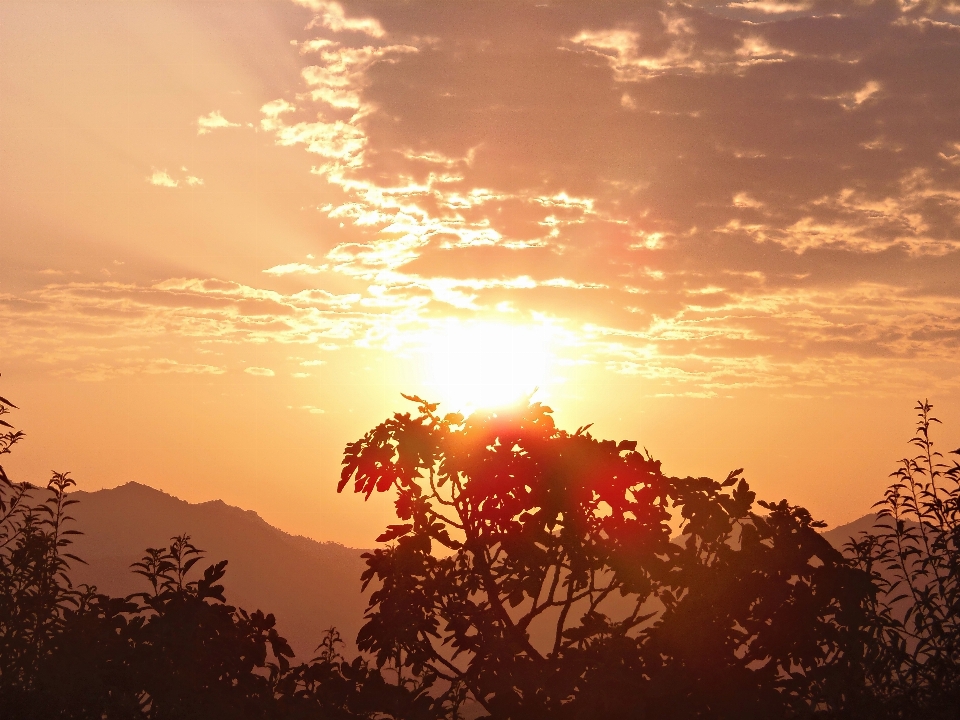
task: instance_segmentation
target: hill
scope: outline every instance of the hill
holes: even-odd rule
[[[351,654],[366,604],[360,590],[360,575],[364,565],[361,550],[287,534],[267,523],[254,512],[230,506],[219,500],[192,504],[155,489],[133,482],[118,487],[94,492],[77,491],[72,496],[81,502],[71,508],[83,535],[76,536],[72,551],[88,564],[73,564],[71,575],[74,582],[96,585],[101,592],[119,596],[146,590],[143,578],[130,572],[130,564],[140,559],[146,547],[166,547],[171,536],[188,533],[196,546],[204,550],[205,561],[199,564],[199,569],[222,559],[229,560],[225,582],[227,602],[250,610],[261,609],[277,616],[278,629],[290,642],[299,659],[310,660],[324,630],[332,625],[339,629]]]
[[[852,538],[858,537],[861,532],[871,530],[877,520],[876,514],[868,514],[849,523],[824,531],[821,533],[835,548],[842,549],[847,542]]]
[[[75,583],[88,583],[111,595],[125,595],[145,589],[142,578],[130,572],[130,564],[140,559],[145,548],[165,546],[171,536],[187,532],[205,553],[206,565],[225,558],[229,561],[225,583],[228,602],[250,610],[261,609],[276,615],[280,632],[289,640],[299,659],[309,659],[325,628],[336,625],[347,644],[345,651],[353,654],[355,637],[361,625],[366,602],[360,591],[360,574],[365,566],[360,554],[366,551],[285,533],[263,521],[255,512],[227,505],[221,500],[192,504],[155,489],[133,482],[112,489],[72,494],[80,503],[72,508],[83,535],[76,537],[73,551],[89,564],[74,564],[71,575]],[[838,549],[851,537],[872,526],[875,516],[869,515],[822,533]]]

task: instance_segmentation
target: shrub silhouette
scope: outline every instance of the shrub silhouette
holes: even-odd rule
[[[65,611],[77,602],[78,593],[73,590],[66,575],[70,555],[64,551],[75,531],[66,529],[64,525],[70,518],[66,509],[76,501],[67,499],[67,491],[74,483],[67,474],[54,474],[44,492],[25,483],[13,484],[0,464],[0,620],[0,680],[4,687],[4,699],[17,703],[25,695],[35,691],[41,664],[49,652],[52,640],[62,628]],[[0,396],[0,456],[10,453],[24,435],[4,419],[17,406]]]
[[[667,477],[658,462],[636,450],[636,442],[597,441],[584,427],[571,434],[555,428],[550,409],[536,403],[506,411],[437,415],[437,405],[409,397],[418,405],[419,415],[397,414],[347,446],[339,489],[352,482],[357,493],[393,492],[399,524],[391,525],[377,540],[391,544],[368,555],[364,583],[375,583],[366,623],[357,639],[360,649],[407,668],[463,684],[491,716],[505,718],[692,717],[797,717],[862,712],[871,705],[867,673],[872,661],[874,635],[867,618],[876,594],[869,573],[850,564],[815,531],[819,526],[805,509],[781,503],[758,503],[738,469],[722,480]],[[536,643],[534,626],[548,624],[547,642]],[[681,524],[681,541],[670,540],[677,524]]]
[[[873,506],[879,508],[878,519],[872,530],[849,542],[845,550],[861,568],[870,573],[880,591],[873,607],[873,626],[878,629],[877,642],[886,666],[876,682],[876,691],[883,696],[890,711],[908,716],[955,718],[960,700],[960,462],[949,467],[935,448],[930,429],[938,422],[928,401],[917,403],[917,428],[911,443],[918,454],[902,459],[884,498]],[[960,449],[951,452],[960,455]]]
[[[67,551],[71,537],[68,490],[74,483],[67,474],[55,473],[46,489],[12,482],[0,465],[0,718],[37,718],[195,720],[400,718],[431,720],[450,716],[446,694],[429,695],[431,680],[423,677],[393,684],[361,658],[346,662],[336,651],[338,636],[331,630],[313,661],[292,666],[290,645],[276,632],[274,616],[227,605],[222,584],[227,560],[208,566],[195,581],[189,575],[203,556],[186,535],[173,538],[168,548],[149,548],[133,570],[145,578],[149,590],[123,598],[112,598],[89,587],[73,588],[68,573],[70,560],[83,562]],[[24,437],[3,418],[15,405],[0,397],[0,455],[7,453]]]

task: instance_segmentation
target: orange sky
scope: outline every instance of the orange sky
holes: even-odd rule
[[[85,490],[138,480],[192,501],[222,497],[287,530],[355,545],[371,545],[390,508],[334,493],[342,447],[393,411],[409,409],[398,393],[419,393],[455,409],[500,401],[535,388],[570,430],[591,421],[600,436],[637,439],[674,474],[722,474],[741,465],[763,498],[797,501],[833,524],[859,517],[878,497],[911,432],[913,400],[928,396],[944,421],[943,450],[960,445],[960,5],[917,2],[511,2],[258,0],[12,1],[0,5],[0,362],[3,394],[23,407],[15,419],[29,436],[8,465],[17,478],[40,482],[51,469],[72,470]]]

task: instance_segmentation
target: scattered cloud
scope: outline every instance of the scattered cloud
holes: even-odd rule
[[[199,117],[196,122],[198,129],[198,135],[202,135],[207,134],[214,130],[224,128],[241,127],[240,123],[231,122],[226,119],[219,110],[212,111],[207,115]]]
[[[101,382],[118,377],[142,375],[166,375],[170,374],[187,375],[223,375],[227,370],[218,366],[194,363],[185,363],[166,358],[147,359],[124,357],[111,357],[108,362],[97,362],[87,363],[79,367],[68,367],[60,369],[59,374],[71,377],[84,382]]]
[[[385,31],[378,20],[370,17],[348,18],[341,4],[327,0],[294,0],[299,4],[304,6],[318,13],[310,27],[322,26],[336,33],[343,32],[355,32],[365,34],[375,38],[380,38],[385,35]]]
[[[302,274],[315,275],[321,273],[329,267],[324,265],[319,266],[315,266],[302,263],[289,263],[271,267],[262,271],[265,273],[275,275]]]
[[[304,405],[299,407],[299,409],[304,410],[312,414],[323,414],[327,411],[319,407],[308,405]]]
[[[52,276],[79,275],[79,271],[75,270],[68,271],[50,268],[49,268],[38,271],[40,275]]]
[[[736,2],[728,3],[726,7],[752,11],[770,15],[776,14],[801,13],[807,12],[813,8],[813,2],[785,2],[777,0],[747,0],[743,2]]]
[[[418,48],[406,45],[393,45],[381,47],[364,46],[357,48],[345,47],[333,41],[323,41],[323,43],[310,46],[310,50],[319,54],[319,63],[305,68],[302,72],[303,79],[309,88],[311,100],[323,102],[335,109],[344,109],[360,112],[362,108],[362,92],[366,83],[366,73],[375,63],[396,62],[399,56],[406,53],[418,53]]]
[[[251,375],[255,376],[266,377],[271,377],[275,376],[275,372],[271,369],[259,367],[246,367],[244,372]]]
[[[155,186],[161,187],[174,188],[179,187],[179,181],[170,176],[167,171],[154,169],[151,174],[147,178],[147,182]]]
[[[180,170],[182,177],[176,178],[166,170],[153,169],[151,175],[146,178],[147,182],[154,186],[174,189],[179,187],[183,184],[189,187],[196,187],[204,185],[203,179],[189,173],[187,167],[182,167]]]

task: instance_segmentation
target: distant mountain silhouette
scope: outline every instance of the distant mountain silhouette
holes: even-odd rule
[[[822,532],[822,536],[828,540],[835,548],[842,550],[845,544],[852,538],[858,538],[861,532],[871,530],[878,519],[876,514],[868,514],[851,522]]]
[[[172,536],[187,533],[206,556],[197,569],[225,558],[229,563],[224,581],[228,603],[250,610],[260,609],[276,614],[279,632],[287,638],[300,660],[310,660],[325,628],[336,625],[347,644],[346,653],[355,653],[354,640],[362,623],[366,602],[360,590],[360,575],[364,566],[360,550],[288,534],[266,523],[256,513],[228,505],[219,500],[193,504],[141,484],[133,482],[112,489],[72,494],[80,503],[71,508],[81,534],[71,550],[89,564],[73,564],[71,571],[72,582],[96,585],[101,592],[121,596],[148,589],[143,578],[130,572],[130,564],[140,559],[146,547],[165,547]]]
[[[74,564],[71,575],[74,582],[96,585],[100,591],[119,596],[147,589],[142,578],[130,572],[130,564],[140,559],[145,548],[166,546],[171,536],[188,532],[197,546],[205,550],[206,565],[226,558],[229,562],[225,583],[228,602],[249,610],[259,609],[276,614],[279,628],[301,660],[309,660],[325,629],[336,625],[347,644],[346,654],[355,653],[354,641],[362,622],[367,603],[360,590],[360,575],[365,566],[361,550],[288,534],[266,523],[258,514],[228,505],[219,500],[194,505],[163,492],[135,482],[114,488],[92,492],[77,491],[73,496],[81,502],[71,508],[83,535],[75,537],[74,552],[89,564]],[[833,546],[841,548],[850,538],[873,526],[875,515],[870,514],[822,533]]]

